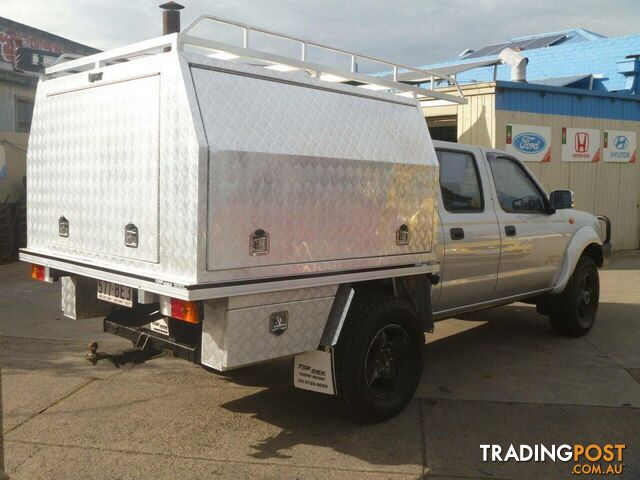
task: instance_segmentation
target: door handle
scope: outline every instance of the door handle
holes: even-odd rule
[[[451,228],[450,231],[450,235],[452,240],[460,240],[464,239],[464,232],[463,228]]]
[[[516,232],[516,227],[512,225],[508,225],[504,228],[506,236],[510,237],[512,236],[516,236],[517,230]]]

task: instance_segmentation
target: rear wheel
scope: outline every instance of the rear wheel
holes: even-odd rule
[[[574,272],[563,293],[558,296],[550,316],[551,325],[557,333],[567,336],[577,337],[585,335],[592,327],[596,318],[599,301],[599,277],[597,267],[592,258],[583,255],[579,260]]]
[[[347,415],[360,421],[380,421],[390,418],[404,409],[414,395],[422,374],[424,359],[424,334],[414,310],[410,306],[394,297],[380,295],[357,298],[352,306],[335,349],[335,359],[337,394],[336,399],[339,406]]]

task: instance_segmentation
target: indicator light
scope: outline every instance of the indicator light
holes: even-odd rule
[[[171,317],[177,319],[190,323],[195,324],[199,323],[200,319],[200,311],[199,304],[196,302],[181,300],[172,298],[170,301],[171,307]]]
[[[32,264],[31,269],[31,278],[36,280],[45,281],[45,276],[46,270],[45,266],[40,265]]]

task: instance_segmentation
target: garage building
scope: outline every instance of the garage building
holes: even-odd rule
[[[455,76],[468,99],[467,105],[451,105],[441,101],[423,102],[423,110],[433,138],[508,150],[525,162],[549,191],[566,188],[575,191],[577,208],[609,216],[613,223],[613,245],[617,250],[640,248],[640,168],[636,152],[640,123],[640,35],[610,38],[579,29],[519,38],[473,51],[467,50],[454,60],[421,68]],[[527,59],[525,81],[512,81],[515,70],[497,57],[506,48],[510,48]],[[404,79],[429,86],[430,79],[414,77]],[[442,91],[450,89],[442,84]]]
[[[25,244],[24,193],[24,180],[26,173],[26,153],[37,84],[40,72],[63,54],[81,56],[99,52],[95,49],[0,16],[0,263],[16,257],[18,246]]]

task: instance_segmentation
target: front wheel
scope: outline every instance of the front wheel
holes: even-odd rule
[[[415,312],[410,306],[394,297],[380,295],[357,298],[352,306],[335,349],[335,364],[337,393],[336,398],[339,407],[349,416],[360,421],[380,421],[393,417],[405,408],[413,396],[421,378],[424,360],[424,334]]]
[[[577,337],[585,335],[592,327],[595,321],[599,302],[599,275],[595,262],[589,256],[582,256],[579,260],[573,274],[566,287],[564,292],[558,296],[556,306],[551,313],[550,319],[552,328],[558,333],[567,336]]]

